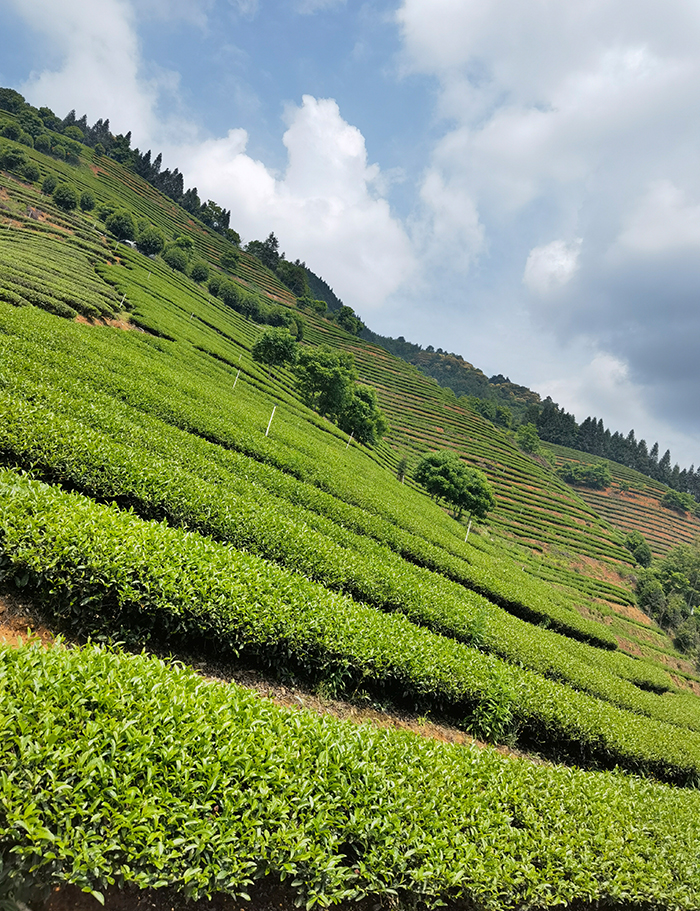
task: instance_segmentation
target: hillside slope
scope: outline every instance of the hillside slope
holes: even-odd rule
[[[4,687],[0,842],[5,894],[25,895],[69,881],[97,893],[109,883],[176,888],[182,895],[243,894],[251,881],[281,877],[308,906],[343,901],[450,903],[471,909],[577,907],[697,909],[700,898],[695,787],[700,779],[700,708],[694,671],[634,605],[629,576],[633,568],[619,531],[550,470],[411,366],[305,311],[304,345],[324,343],[353,354],[361,379],[375,388],[391,429],[375,449],[359,446],[302,402],[293,370],[260,366],[250,352],[262,329],[189,277],[109,236],[92,214],[62,211],[33,183],[5,173],[0,198],[0,565],[4,584],[33,597],[52,626],[76,636],[247,667],[344,698],[442,719],[483,738],[532,750],[556,764],[539,764],[311,719],[299,713],[270,711],[238,690],[202,682],[194,673],[148,658],[100,648],[1,651]],[[186,234],[215,271],[225,242],[119,164],[83,151],[83,163],[72,167],[28,149],[42,176],[52,172],[172,234]],[[411,483],[396,480],[396,465],[435,448],[452,448],[487,474],[497,494],[498,508],[472,535]],[[234,282],[297,314],[293,297],[256,261],[243,255]]]

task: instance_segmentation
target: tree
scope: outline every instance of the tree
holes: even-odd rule
[[[164,249],[165,243],[165,237],[162,231],[153,226],[148,226],[139,233],[136,243],[138,250],[143,254],[149,256],[156,256]]]
[[[188,259],[184,250],[180,247],[176,245],[171,245],[166,248],[162,254],[163,260],[173,269],[184,273],[187,269]]]
[[[56,205],[65,211],[71,211],[77,208],[79,200],[78,194],[75,188],[71,185],[63,183],[57,186],[53,192],[53,200]]]
[[[224,251],[220,258],[221,266],[229,272],[236,272],[240,258],[240,252],[232,247]]]
[[[274,328],[263,332],[253,345],[252,352],[253,359],[257,362],[270,366],[276,366],[286,363],[295,363],[297,355],[297,343],[286,329]]]
[[[385,418],[379,407],[374,389],[363,385],[356,385],[353,390],[348,402],[338,419],[338,426],[347,433],[351,433],[357,441],[370,445],[376,444],[388,428]]]
[[[625,542],[625,546],[632,554],[636,563],[646,568],[649,567],[652,561],[652,554],[648,544],[640,532],[635,530],[626,534]]]
[[[306,404],[333,420],[337,420],[349,404],[353,391],[353,385],[357,377],[352,355],[337,352],[324,344],[311,348],[303,348],[299,353],[296,370],[301,394]]]
[[[302,297],[308,294],[309,291],[306,270],[300,262],[292,263],[283,259],[279,261],[277,269],[277,274],[281,281],[294,293],[296,297]]]
[[[51,195],[58,185],[58,181],[54,174],[48,174],[44,179],[41,186],[41,190],[44,195]]]
[[[444,450],[426,455],[419,463],[414,474],[415,480],[422,486],[437,500],[443,499],[452,505],[455,517],[458,521],[465,511],[472,517],[483,519],[497,505],[491,487],[484,473],[466,465],[455,452]]]
[[[95,207],[95,199],[93,194],[89,190],[85,190],[81,195],[80,200],[80,209],[86,212],[92,211]]]
[[[357,317],[352,308],[347,306],[343,306],[335,313],[335,320],[341,328],[353,335],[358,335],[366,327],[361,319]]]
[[[136,227],[133,216],[129,210],[123,208],[117,210],[107,217],[105,224],[107,230],[115,236],[119,240],[133,240],[136,233]]]
[[[192,264],[190,271],[190,276],[195,282],[200,283],[208,279],[209,271],[209,267],[206,261],[202,260],[198,260]]]
[[[519,447],[527,453],[536,454],[540,451],[540,439],[535,425],[531,423],[521,424],[516,433],[516,441]]]
[[[280,259],[279,250],[279,242],[275,235],[271,232],[265,241],[254,240],[248,243],[245,250],[257,258],[268,268],[275,273]]]

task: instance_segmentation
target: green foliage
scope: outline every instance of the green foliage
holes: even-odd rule
[[[43,154],[50,154],[51,148],[51,139],[50,135],[46,133],[43,133],[35,137],[34,144],[35,150],[40,152]]]
[[[9,121],[4,123],[0,131],[0,135],[7,139],[14,141],[19,141],[22,131],[21,125],[13,121]]]
[[[139,232],[136,239],[136,245],[138,250],[143,254],[149,256],[156,256],[161,253],[165,246],[165,237],[162,231],[156,227],[149,225]]]
[[[7,876],[4,894],[24,887],[23,899],[33,902],[69,881],[88,891],[101,892],[108,881],[145,888],[175,885],[185,900],[225,893],[243,902],[258,878],[284,884],[300,907],[332,907],[342,902],[409,907],[418,897],[427,910],[449,902],[482,911],[599,904],[695,911],[699,904],[697,839],[698,795],[613,773],[592,773],[510,760],[493,751],[445,745],[404,733],[281,709],[235,686],[208,683],[189,669],[141,655],[116,654],[94,646],[81,649],[2,648],[4,734],[0,748],[0,769],[3,779],[1,832]]]
[[[491,399],[482,399],[475,396],[469,396],[465,398],[469,408],[484,417],[496,426],[500,426],[506,429],[510,429],[513,422],[513,416],[511,410],[507,407],[499,404],[495,401]]]
[[[64,129],[63,134],[66,137],[77,142],[83,142],[84,138],[84,135],[81,129],[75,125],[70,125]]]
[[[591,464],[567,462],[558,469],[558,475],[568,483],[600,490],[609,487],[612,483],[612,477],[608,464],[602,460]]]
[[[516,442],[520,449],[529,454],[538,454],[540,451],[540,440],[535,425],[531,423],[520,424],[516,432]]]
[[[459,520],[465,510],[469,515],[483,520],[496,504],[490,484],[483,473],[466,465],[455,452],[445,450],[428,454],[419,461],[414,474],[415,480],[424,487],[430,495],[437,499],[443,499],[453,506],[455,517]]]
[[[297,343],[286,329],[272,328],[262,333],[253,346],[252,351],[252,356],[255,361],[270,366],[277,366],[287,363],[294,364],[297,357]]]
[[[276,271],[280,260],[279,249],[279,242],[275,235],[271,232],[265,241],[254,240],[248,243],[246,247],[246,251],[254,256],[262,262],[262,264],[272,271]]]
[[[336,421],[349,405],[357,375],[352,356],[335,350],[324,345],[302,348],[299,352],[296,369],[300,393],[305,403],[323,415]]]
[[[228,271],[233,273],[236,272],[240,259],[240,252],[232,246],[226,248],[224,252],[221,254],[220,261],[222,267]]]
[[[196,260],[191,266],[189,274],[192,279],[197,283],[201,283],[207,280],[209,275],[209,268],[208,263],[204,260]]]
[[[355,384],[348,402],[338,417],[338,426],[347,433],[352,434],[355,440],[370,446],[375,445],[387,431],[388,425],[378,403],[375,391],[371,387]]]
[[[94,210],[96,203],[95,198],[92,192],[88,190],[82,192],[80,199],[80,209],[87,212]]]
[[[327,305],[325,300],[316,300],[307,295],[297,298],[297,306],[303,310],[310,309],[314,312],[320,315],[325,315],[327,311]]]
[[[19,114],[26,103],[24,97],[18,92],[10,88],[0,88],[0,110],[4,110],[15,114]]]
[[[207,284],[208,290],[214,297],[219,296],[221,288],[222,282],[222,276],[217,272],[213,272],[210,277]]]
[[[105,225],[107,230],[119,240],[126,240],[133,241],[136,235],[136,224],[132,212],[124,208],[118,208],[106,218]]]
[[[29,160],[23,151],[14,147],[13,146],[0,146],[0,168],[10,171],[20,172],[29,164]]]
[[[57,186],[52,195],[53,201],[58,207],[67,212],[75,210],[78,206],[79,202],[79,196],[77,191],[72,184],[62,183]]]
[[[33,162],[28,162],[22,169],[22,175],[28,182],[35,183],[40,179],[41,173],[37,165]]]
[[[297,297],[303,297],[308,294],[308,286],[306,270],[303,264],[298,261],[295,263],[282,259],[278,263],[277,270],[277,274],[279,278],[292,292]]]
[[[636,563],[644,567],[649,567],[652,561],[652,554],[648,544],[641,533],[635,530],[626,534],[625,541],[625,546],[633,555]]]
[[[343,305],[334,315],[334,319],[341,328],[353,335],[359,335],[365,326],[361,319],[357,317],[352,308]]]
[[[167,245],[162,254],[163,260],[173,269],[183,273],[187,271],[188,259],[186,252],[181,246],[175,245]]]
[[[698,505],[694,498],[689,494],[675,490],[669,489],[664,495],[661,501],[662,505],[669,509],[682,513],[690,512],[695,513],[698,507]]]

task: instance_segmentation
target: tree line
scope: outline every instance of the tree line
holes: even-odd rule
[[[31,138],[34,146],[40,151],[65,157],[75,153],[76,147],[82,144],[91,148],[99,155],[106,155],[132,170],[205,224],[237,245],[241,242],[239,234],[230,228],[230,212],[211,200],[202,203],[196,188],[185,189],[184,176],[178,169],[162,169],[162,153],[153,158],[151,150],[142,153],[139,149],[131,147],[131,133],[113,135],[109,119],[98,119],[92,126],[88,123],[86,114],[79,118],[73,109],[62,120],[48,107],[35,108],[27,102],[21,94],[10,88],[0,88],[0,109],[15,115],[20,135],[12,138],[23,142],[22,135]],[[44,148],[41,141],[50,133],[62,133],[63,141],[59,143],[49,141],[49,148]]]
[[[618,431],[612,432],[604,426],[604,420],[589,416],[579,425],[574,416],[560,407],[549,397],[540,404],[531,406],[526,415],[526,419],[535,425],[541,440],[575,449],[613,461],[635,470],[697,500],[700,500],[700,467],[696,470],[694,465],[683,469],[676,463],[672,465],[669,448],[660,457],[658,441],[650,447],[644,439],[637,440],[634,429],[630,430],[626,436]]]

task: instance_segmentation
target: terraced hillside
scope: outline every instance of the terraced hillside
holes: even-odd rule
[[[639,530],[647,540],[655,556],[662,556],[671,548],[681,543],[693,544],[700,534],[700,519],[688,512],[680,513],[664,506],[661,501],[668,488],[662,484],[640,473],[614,462],[607,462],[614,483],[603,491],[582,487],[577,489],[577,493],[594,510],[623,532]],[[547,448],[554,453],[558,464],[566,462],[589,464],[600,460],[590,455],[547,443]]]
[[[391,430],[375,449],[360,446],[301,402],[291,369],[268,370],[250,357],[261,328],[181,272],[110,238],[91,214],[62,212],[33,184],[3,173],[0,218],[0,572],[5,589],[32,600],[50,626],[89,646],[0,650],[0,899],[30,900],[68,882],[97,895],[108,887],[173,888],[183,900],[220,893],[243,898],[256,883],[285,881],[294,900],[308,907],[342,903],[482,909],[573,907],[697,909],[700,905],[697,786],[700,781],[700,702],[695,671],[635,608],[628,577],[632,567],[619,532],[542,464],[520,453],[509,438],[466,410],[416,370],[307,311],[304,344],[326,343],[353,352],[361,378],[376,388]],[[238,687],[204,679],[193,670],[154,658],[153,652],[245,669],[362,705],[440,720],[489,741],[537,753],[538,762],[271,708]],[[225,243],[132,174],[83,150],[83,164],[71,167],[30,151],[43,175],[53,171],[173,233],[187,232],[215,270]],[[488,473],[499,502],[492,519],[465,540],[466,528],[395,472],[399,459],[448,446]],[[257,262],[244,257],[235,280],[294,310],[294,299]]]

